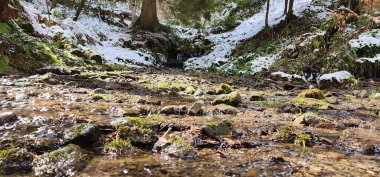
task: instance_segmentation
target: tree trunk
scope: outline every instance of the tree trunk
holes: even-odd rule
[[[293,12],[294,14],[293,8],[294,4],[294,0],[289,0],[289,3],[288,12],[286,16],[286,21],[287,23],[290,22],[294,15]]]
[[[77,8],[75,15],[73,19],[73,21],[77,21],[86,3],[86,0],[81,0],[80,3]]]
[[[7,10],[9,2],[9,0],[0,0],[0,22],[4,22],[4,21],[8,20]]]
[[[135,26],[141,29],[149,31],[155,32],[160,30],[160,24],[157,15],[157,7],[156,0],[143,0],[141,14],[136,23],[135,22]]]
[[[57,8],[56,7],[58,3],[58,0],[52,0],[51,9]]]
[[[284,11],[284,15],[286,15],[288,11],[288,1],[290,0],[285,0],[285,6]]]
[[[136,14],[136,0],[132,0],[131,4],[132,16],[132,24],[134,24],[135,23],[137,19]]]
[[[18,18],[18,14],[19,10],[18,10],[9,4],[10,2],[10,0],[0,0],[0,22],[5,22],[10,19],[14,19]]]
[[[265,21],[265,28],[268,29],[269,29],[269,16],[270,4],[270,0],[267,0],[266,14]]]

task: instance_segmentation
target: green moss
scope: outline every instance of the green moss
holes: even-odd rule
[[[196,154],[196,151],[194,147],[189,144],[191,143],[186,142],[182,137],[177,134],[179,133],[174,133],[170,135],[168,139],[168,143],[170,143],[176,149],[175,152],[170,152],[180,157],[185,157],[188,155],[192,155]]]
[[[108,148],[124,149],[128,149],[132,148],[132,145],[130,140],[128,138],[127,140],[121,139],[115,139],[109,143],[106,144],[105,147]]]
[[[145,128],[150,128],[156,125],[161,123],[164,119],[162,116],[158,115],[153,115],[151,116],[146,118],[134,117],[125,117],[124,119],[128,121],[128,122],[134,126]]]
[[[169,84],[166,82],[158,82],[157,84],[157,88],[161,91],[168,92],[169,90]]]
[[[306,145],[306,144],[310,143],[310,142],[312,139],[311,135],[307,134],[301,134],[297,135],[297,136],[295,140],[295,143],[298,144],[302,144],[304,148]]]
[[[292,127],[286,126],[281,126],[281,128],[276,132],[272,135],[272,139],[274,139],[278,141],[285,142],[291,142],[295,139],[294,138],[292,131],[293,131]]]
[[[103,100],[107,100],[107,99],[106,95],[102,94],[92,94],[91,97],[92,100],[97,101]]]
[[[16,153],[16,149],[13,147],[9,147],[7,148],[6,148],[2,150],[0,150],[0,159],[1,161],[12,162],[17,162],[21,160],[17,155]]]
[[[207,124],[204,129],[208,134],[217,135],[217,136],[222,135],[229,135],[233,133],[233,122],[228,120],[224,120],[226,121],[218,122],[212,122]]]
[[[0,33],[3,33],[8,34],[10,30],[10,27],[5,23],[0,23]]]
[[[3,56],[1,57],[0,58],[0,73],[5,73],[9,72],[13,70],[9,65],[9,60],[7,56]]]
[[[185,93],[190,94],[194,94],[196,92],[196,88],[193,86],[188,86],[185,91]]]
[[[318,99],[322,99],[326,98],[324,97],[324,93],[321,90],[317,89],[310,89],[306,90],[302,92],[298,95],[298,97],[303,98],[311,98]]]
[[[322,100],[311,98],[310,98],[297,97],[292,100],[293,104],[294,104],[298,107],[309,109],[321,109],[323,110],[331,108],[331,105]]]
[[[219,94],[228,94],[232,92],[233,92],[233,88],[229,85],[225,83],[221,83],[223,84],[220,84],[218,88],[216,89],[216,93]]]
[[[238,106],[241,102],[241,97],[239,93],[235,91],[236,92],[233,92],[227,95],[221,95],[217,98],[214,100],[212,104],[214,105],[221,104],[225,104],[233,106]]]
[[[64,159],[70,158],[71,155],[74,154],[78,155],[81,158],[87,158],[87,155],[82,153],[79,151],[80,149],[78,146],[70,144],[71,145],[69,145],[65,147],[49,153],[42,156],[47,157],[47,158],[49,162],[58,162]]]

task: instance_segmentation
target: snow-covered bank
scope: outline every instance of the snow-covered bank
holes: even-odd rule
[[[232,51],[240,41],[250,38],[258,34],[265,26],[266,4],[264,4],[261,11],[250,18],[244,21],[237,27],[233,31],[209,36],[208,39],[212,41],[215,45],[212,52],[207,55],[201,57],[195,58],[190,59],[185,63],[186,69],[191,69],[208,68],[218,63],[223,62],[227,62],[230,55]],[[270,3],[269,21],[269,25],[273,26],[281,22],[285,18],[284,13],[283,14],[285,5],[283,0],[275,0]],[[313,0],[299,0],[294,6],[294,14],[297,16],[301,16],[303,11],[310,9]]]
[[[42,35],[52,37],[56,35],[60,35],[65,38],[78,45],[81,49],[89,50],[94,53],[100,55],[110,63],[148,65],[152,65],[155,59],[149,52],[129,49],[130,48],[123,48],[121,41],[126,41],[131,40],[131,36],[126,28],[110,25],[104,22],[97,17],[84,13],[82,13],[78,21],[73,21],[72,18],[75,14],[75,10],[59,5],[53,12],[50,18],[55,24],[51,26],[39,22],[39,20],[44,18],[49,19],[44,0],[34,0],[29,2],[25,1],[20,2],[24,9],[36,32]],[[129,10],[127,3],[118,3],[114,8],[119,11],[122,9]],[[102,5],[102,8],[108,9],[112,7]],[[124,20],[124,24],[130,24],[130,21]]]

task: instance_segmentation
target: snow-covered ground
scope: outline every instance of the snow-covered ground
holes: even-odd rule
[[[121,47],[120,41],[121,39],[125,41],[131,40],[131,36],[126,28],[117,27],[117,26],[110,25],[100,20],[97,16],[93,16],[83,13],[82,13],[77,21],[73,21],[72,18],[75,14],[75,10],[58,5],[57,9],[54,9],[50,19],[57,24],[50,27],[43,23],[39,23],[37,19],[48,18],[45,1],[46,0],[33,0],[29,2],[25,1],[20,1],[26,13],[37,33],[43,35],[52,37],[59,34],[74,43],[78,43],[78,47],[83,49],[92,51],[93,53],[98,54],[105,58],[110,63],[146,65],[152,65],[154,62],[154,58],[148,52],[129,49]],[[118,3],[111,7],[111,6],[103,4],[97,4],[104,9],[112,9],[118,11],[128,11],[129,8],[127,3]],[[130,24],[130,21],[124,19],[124,23]],[[80,45],[78,41],[83,41]]]
[[[258,34],[265,26],[266,4],[264,4],[261,11],[248,19],[244,21],[237,27],[232,31],[220,34],[217,34],[206,37],[212,41],[215,45],[212,52],[207,55],[201,57],[193,58],[189,59],[185,64],[186,69],[191,69],[208,68],[216,64],[223,62],[227,62],[231,53],[238,43],[243,40],[250,38]],[[269,21],[269,25],[273,26],[281,22],[285,18],[284,13],[283,14],[285,5],[283,0],[273,0],[270,4]],[[299,0],[294,6],[294,12],[296,16],[301,16],[303,11],[310,9],[313,0]]]

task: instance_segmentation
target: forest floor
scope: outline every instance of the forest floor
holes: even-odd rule
[[[76,176],[235,176],[312,176],[316,175],[339,176],[380,176],[380,95],[377,94],[380,83],[375,81],[365,82],[361,90],[343,89],[315,90],[309,89],[309,85],[277,81],[235,77],[224,77],[206,73],[188,72],[177,70],[147,70],[81,72],[75,75],[56,75],[51,73],[29,76],[5,76],[0,79],[0,146],[14,152],[23,159],[21,163],[13,163],[6,173],[18,176],[27,176],[35,174],[70,174],[77,171]],[[73,155],[68,157],[57,155],[65,162],[57,163],[60,159],[49,158],[43,162],[44,153],[53,151],[68,144],[78,144],[88,157],[85,163]],[[132,140],[132,146],[127,147],[129,154],[121,153],[125,147],[115,145],[111,151],[107,143],[119,138]],[[100,131],[100,136],[95,136],[93,132],[74,128],[74,134],[69,131],[80,124]],[[128,134],[123,137],[117,125],[126,124],[130,129]],[[216,98],[227,97],[222,93],[229,93],[229,100],[215,101]],[[14,162],[14,158],[7,161],[2,157],[1,166]],[[26,147],[22,154],[19,150],[10,147]],[[181,141],[169,140],[177,135]],[[0,154],[5,157],[6,151],[2,150]],[[143,128],[149,128],[150,132],[144,132]],[[94,141],[87,140],[95,137]]]

